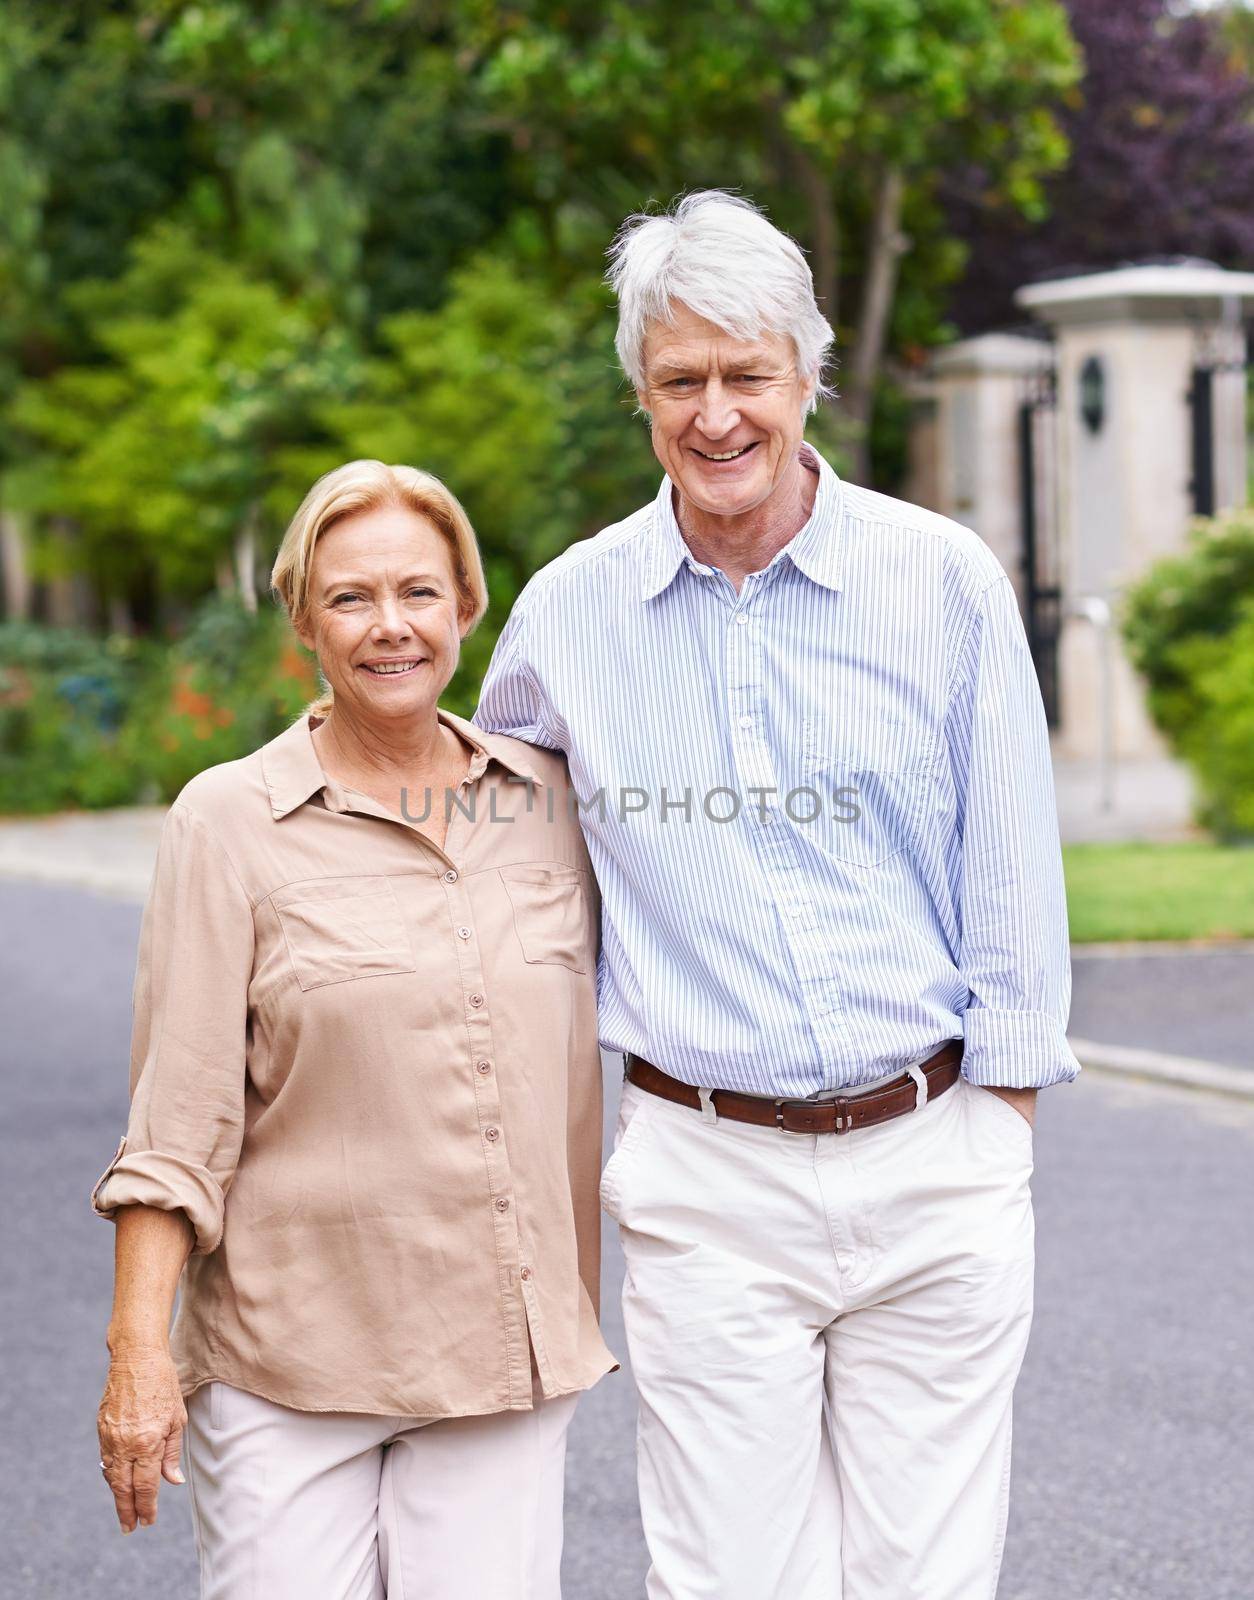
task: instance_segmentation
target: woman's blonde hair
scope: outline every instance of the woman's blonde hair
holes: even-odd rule
[[[324,474],[309,490],[284,534],[271,574],[271,585],[295,625],[301,625],[307,615],[313,554],[319,536],[348,516],[388,507],[403,507],[430,521],[449,544],[460,614],[468,634],[484,615],[489,600],[475,533],[462,505],[436,476],[405,465],[388,465],[375,459],[354,460]],[[331,708],[333,698],[329,690],[309,707],[309,713],[325,717]]]

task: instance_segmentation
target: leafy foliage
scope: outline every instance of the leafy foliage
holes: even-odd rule
[[[19,390],[9,413],[17,430],[42,448],[7,475],[8,499],[27,510],[74,518],[80,533],[80,558],[105,588],[123,585],[140,569],[153,569],[166,591],[194,598],[213,585],[216,564],[239,528],[265,508],[277,479],[276,459],[283,446],[310,437],[316,403],[350,385],[356,352],[349,337],[314,301],[284,294],[274,283],[249,277],[234,264],[203,259],[191,235],[176,226],[160,226],[138,243],[129,270],[111,282],[79,285],[69,295],[90,339],[91,362],[68,364],[41,381],[30,380]]]
[[[201,607],[191,627],[164,653],[136,697],[119,741],[120,753],[138,793],[170,801],[191,777],[207,766],[245,756],[283,730],[316,695],[319,685],[313,659],[296,641],[284,615],[269,606],[252,615],[234,600],[216,599]]]
[[[318,693],[314,659],[298,645],[283,615],[270,606],[251,614],[238,602],[215,597],[199,608],[187,629],[173,641],[98,640],[76,632],[13,623],[0,625],[0,812],[46,812],[70,806],[91,808],[173,798],[190,777],[208,765],[244,756],[282,730]]]
[[[962,265],[962,253],[949,247],[947,222],[934,200],[939,177],[957,164],[980,167],[985,183],[1016,207],[1040,215],[1043,176],[1063,164],[1067,148],[1051,109],[1078,78],[1078,59],[1058,0],[724,0],[625,0],[573,12],[564,0],[481,0],[475,37],[484,56],[483,92],[526,137],[516,141],[513,168],[519,189],[563,222],[554,239],[583,249],[590,233],[599,246],[624,213],[683,188],[738,187],[770,203],[771,216],[810,249],[820,303],[849,355],[842,368],[840,405],[858,472],[867,470],[865,435],[884,353],[906,341],[939,342],[946,289]],[[909,331],[892,316],[897,303],[908,305]]]
[[[137,786],[119,754],[120,733],[150,658],[145,648],[123,638],[102,642],[69,630],[56,630],[18,623],[0,624],[0,812],[50,812],[68,805],[103,806],[135,799]]]
[[[1127,596],[1124,632],[1132,660],[1148,682],[1149,707],[1156,724],[1195,771],[1203,799],[1203,821],[1222,837],[1254,836],[1254,590],[1254,515],[1244,513],[1195,526],[1186,553],[1160,561]]]
[[[440,473],[465,502],[482,542],[493,612],[468,643],[448,703],[468,710],[498,627],[525,577],[566,544],[623,515],[651,494],[658,471],[614,365],[602,252],[622,216],[691,187],[742,187],[806,245],[840,344],[840,404],[815,418],[811,434],[853,472],[898,470],[904,412],[893,377],[950,332],[945,304],[965,265],[979,303],[995,303],[1006,241],[1056,207],[1052,251],[1126,249],[1143,221],[1128,210],[1138,186],[1154,199],[1143,225],[1179,224],[1199,250],[1250,249],[1248,85],[1235,23],[1218,55],[1210,22],[1164,23],[1166,0],[822,0],[439,0],[420,6],[397,0],[0,0],[0,511],[28,531],[40,580],[73,571],[103,613],[160,634],[254,560],[259,585],[288,518],[314,476],[356,454],[411,462]],[[234,749],[300,695],[248,676],[282,659],[264,602],[227,673],[186,653],[212,645],[209,619],[125,682],[161,735],[145,747],[130,720],[105,728],[88,694],[75,711],[54,665],[11,664],[3,748],[34,751],[44,727],[56,752],[80,729],[88,767],[167,790],[182,771]],[[67,782],[69,797],[114,793],[103,776]],[[996,224],[986,239],[955,208],[960,201]],[[1083,90],[1067,9],[1090,58]],[[260,723],[249,723],[244,692],[261,695]]]
[[[1011,295],[1017,286],[1070,270],[1093,269],[1151,256],[1194,255],[1234,268],[1245,268],[1254,257],[1254,82],[1248,50],[1243,61],[1240,43],[1253,37],[1248,21],[1184,12],[1168,0],[1065,0],[1073,32],[1084,54],[1084,79],[1057,113],[1072,153],[1064,170],[1044,181],[1042,209],[1017,216],[979,164],[953,169],[944,186],[948,219],[971,253],[968,269],[952,295],[953,314],[965,331],[976,331],[1017,318]]]

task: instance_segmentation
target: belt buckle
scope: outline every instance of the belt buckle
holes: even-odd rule
[[[774,1099],[775,1123],[780,1132],[809,1132],[814,1130],[801,1129],[797,1130],[789,1129],[784,1120],[784,1107],[794,1105],[813,1111],[819,1102],[786,1097]],[[847,1099],[842,1096],[828,1102],[836,1108],[836,1122],[834,1131],[838,1134],[851,1132],[853,1124],[852,1110]]]

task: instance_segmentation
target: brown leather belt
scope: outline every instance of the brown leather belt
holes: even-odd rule
[[[774,1099],[726,1090],[714,1090],[709,1098],[718,1117],[796,1133],[843,1133],[879,1124],[916,1109],[918,1092],[915,1079],[907,1072],[876,1090],[827,1100]],[[634,1054],[625,1055],[625,1078],[641,1089],[677,1104],[701,1110],[701,1098],[697,1088],[678,1080]],[[927,1100],[933,1100],[957,1082],[963,1051],[962,1041],[951,1041],[920,1065],[927,1084]]]

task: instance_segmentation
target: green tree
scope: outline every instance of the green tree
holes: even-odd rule
[[[481,58],[484,105],[514,142],[516,168],[540,204],[593,222],[602,236],[608,219],[683,187],[735,185],[771,202],[772,213],[810,248],[818,295],[844,349],[840,403],[863,471],[870,410],[903,278],[912,279],[906,337],[938,336],[939,287],[959,271],[963,255],[949,237],[935,197],[938,177],[953,164],[979,162],[987,183],[1028,212],[1041,207],[1041,176],[1060,165],[1067,152],[1051,109],[1078,78],[1079,64],[1062,7],[1054,0],[639,0],[573,10],[562,0],[478,0],[463,17],[468,44]]]
[[[29,0],[0,0],[0,371],[1,471],[17,440],[23,469],[0,483],[0,516],[7,536],[19,498],[58,524],[57,560],[69,560],[109,592],[137,588],[146,551],[161,552],[152,576],[180,592],[205,580],[206,556],[223,539],[222,519],[242,515],[247,543],[258,471],[243,456],[267,456],[301,411],[293,390],[322,382],[305,370],[312,336],[322,366],[333,327],[345,342],[368,342],[379,317],[403,306],[434,306],[453,265],[497,229],[506,211],[497,133],[474,122],[469,85],[451,50],[446,23],[438,12],[385,0],[273,0],[262,7],[243,0],[76,0],[53,9]],[[196,437],[173,498],[157,495],[155,505],[179,509],[179,536],[170,542],[147,527],[166,512],[104,504],[87,471],[101,465],[78,442],[109,417],[109,445],[132,448],[136,490],[150,487],[140,444],[143,428],[173,449]],[[180,353],[186,360],[223,362],[229,370],[159,374],[162,316],[176,315],[168,296],[145,302],[133,259],[172,226],[186,243],[187,300],[178,304]],[[226,334],[224,300],[231,282],[258,295],[256,339]],[[200,447],[218,434],[225,441],[225,483]],[[278,326],[280,305],[311,321],[310,336]],[[197,278],[211,286],[217,310],[189,295]],[[160,408],[178,389],[180,432]],[[287,351],[303,364],[289,380],[278,372]],[[146,391],[159,414],[144,420],[138,396]],[[56,486],[69,452],[81,469]],[[5,403],[16,390],[22,423]],[[120,285],[111,302],[99,286]]]
[[[138,243],[129,269],[113,282],[79,285],[67,295],[90,341],[91,361],[64,367],[20,389],[10,409],[12,423],[39,446],[26,465],[9,469],[8,497],[30,511],[74,519],[80,533],[78,559],[105,593],[125,593],[151,569],[166,592],[191,599],[214,585],[239,588],[248,604],[255,593],[255,562],[285,498],[276,492],[282,448],[316,433],[315,407],[351,385],[357,357],[354,345],[325,304],[282,293],[273,283],[255,280],[233,265],[205,258],[189,233],[173,225],[159,228]]]
[[[450,279],[450,295],[438,311],[402,313],[383,322],[381,354],[367,363],[352,399],[323,406],[318,415],[330,443],[289,452],[284,461],[293,489],[340,460],[364,456],[416,464],[444,478],[463,501],[481,542],[492,603],[488,624],[468,649],[466,671],[476,680],[517,591],[534,571],[574,540],[623,515],[652,494],[658,470],[643,426],[628,414],[629,398],[616,370],[605,294],[596,277],[574,284],[560,301],[547,285],[498,252],[472,261]]]

